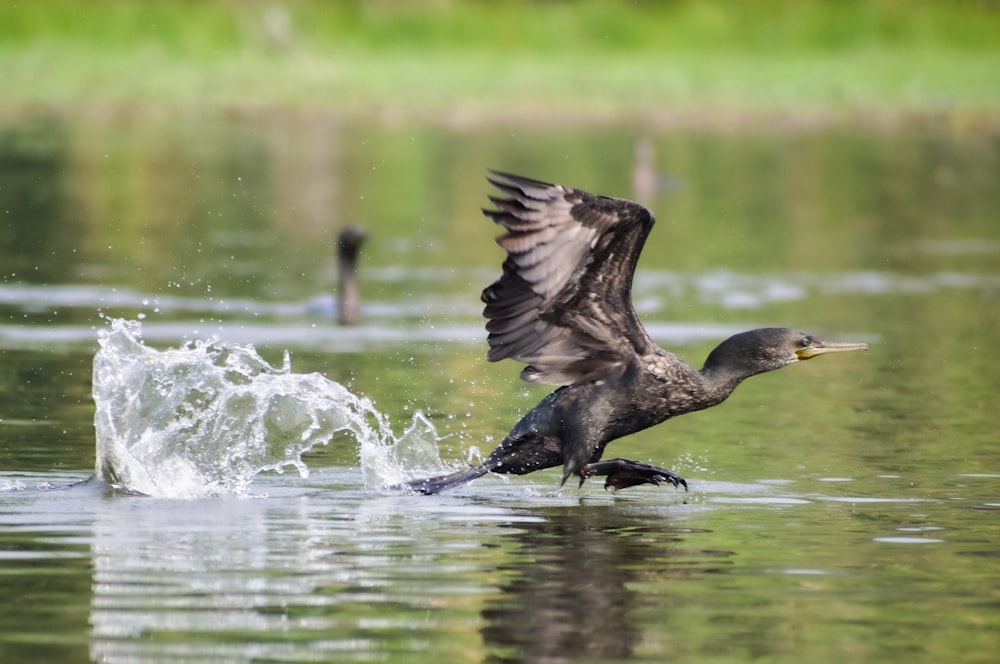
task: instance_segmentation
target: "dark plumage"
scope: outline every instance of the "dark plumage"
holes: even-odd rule
[[[720,404],[745,378],[828,352],[866,349],[865,344],[833,344],[801,331],[784,328],[763,328],[734,335],[714,349],[700,372],[656,345],[642,326],[631,303],[632,280],[638,257],[655,220],[649,211],[637,203],[494,171],[490,180],[506,196],[490,198],[497,208],[483,212],[508,231],[497,240],[507,253],[502,276],[483,291],[490,361],[511,358],[527,364],[521,375],[524,380],[561,386],[528,412],[481,465],[448,475],[411,482],[410,488],[421,493],[435,493],[491,472],[523,474],[562,464],[564,478],[606,475],[606,487],[620,489],[644,483],[687,485],[682,476],[665,469],[626,459],[600,460],[608,442],[683,414]]]

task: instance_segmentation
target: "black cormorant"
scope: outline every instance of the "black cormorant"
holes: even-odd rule
[[[525,415],[482,464],[450,474],[411,482],[409,488],[420,493],[433,494],[492,472],[522,474],[562,465],[564,478],[606,476],[605,488],[622,489],[641,484],[667,482],[687,488],[686,480],[673,471],[626,459],[601,460],[606,444],[674,417],[720,404],[746,378],[826,353],[868,349],[864,343],[830,343],[806,332],[785,328],[762,328],[733,335],[712,351],[700,371],[655,344],[640,323],[631,301],[631,285],[638,257],[655,218],[640,204],[491,170],[490,182],[507,196],[490,198],[497,208],[483,212],[508,231],[496,241],[508,252],[501,277],[483,291],[490,362],[511,358],[527,364],[520,376],[527,381],[561,386]]]
[[[367,233],[363,229],[353,226],[347,226],[339,234],[337,239],[338,293],[337,319],[340,324],[347,325],[358,323],[360,317],[360,295],[357,280],[357,259],[361,246],[367,237]]]

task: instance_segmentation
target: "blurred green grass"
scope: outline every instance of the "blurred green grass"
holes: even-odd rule
[[[0,5],[0,78],[5,92],[0,107],[8,112],[41,107],[69,112],[124,110],[143,113],[266,108],[315,108],[396,121],[414,119],[446,122],[647,119],[672,114],[694,121],[756,114],[807,117],[925,116],[946,113],[992,118],[1000,111],[1000,5],[988,1],[846,0],[831,2],[781,0],[637,2],[607,0],[347,1],[198,1],[52,0]]]

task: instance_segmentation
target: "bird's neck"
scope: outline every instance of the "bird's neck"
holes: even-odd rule
[[[699,373],[702,383],[702,397],[705,402],[704,408],[710,407],[722,402],[735,390],[737,386],[752,374],[746,374],[726,368],[705,366]]]
[[[703,368],[699,372],[706,398],[714,405],[724,400],[747,378],[767,370],[758,363],[749,360],[749,355],[743,341],[746,334],[739,334],[725,340],[708,355]]]
[[[757,374],[778,368],[782,366],[762,350],[761,343],[762,333],[771,333],[770,329],[759,329],[733,335],[721,343],[709,354],[700,373],[706,391],[717,399],[716,403],[720,402],[730,395],[735,388],[746,379]]]
[[[341,323],[352,323],[358,320],[360,313],[360,295],[357,280],[357,265],[356,260],[353,256],[346,258],[342,256],[338,269],[338,299],[339,303],[338,314]]]

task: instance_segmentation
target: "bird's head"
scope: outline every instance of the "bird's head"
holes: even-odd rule
[[[797,361],[810,359],[820,355],[837,352],[868,350],[866,343],[851,343],[829,342],[809,333],[789,328],[761,328],[737,334],[724,341],[711,353],[706,361],[704,371],[733,373],[742,377],[747,377],[780,368]]]
[[[367,238],[367,232],[363,229],[352,225],[342,229],[337,238],[337,247],[340,258],[352,260],[356,257],[362,245]]]

